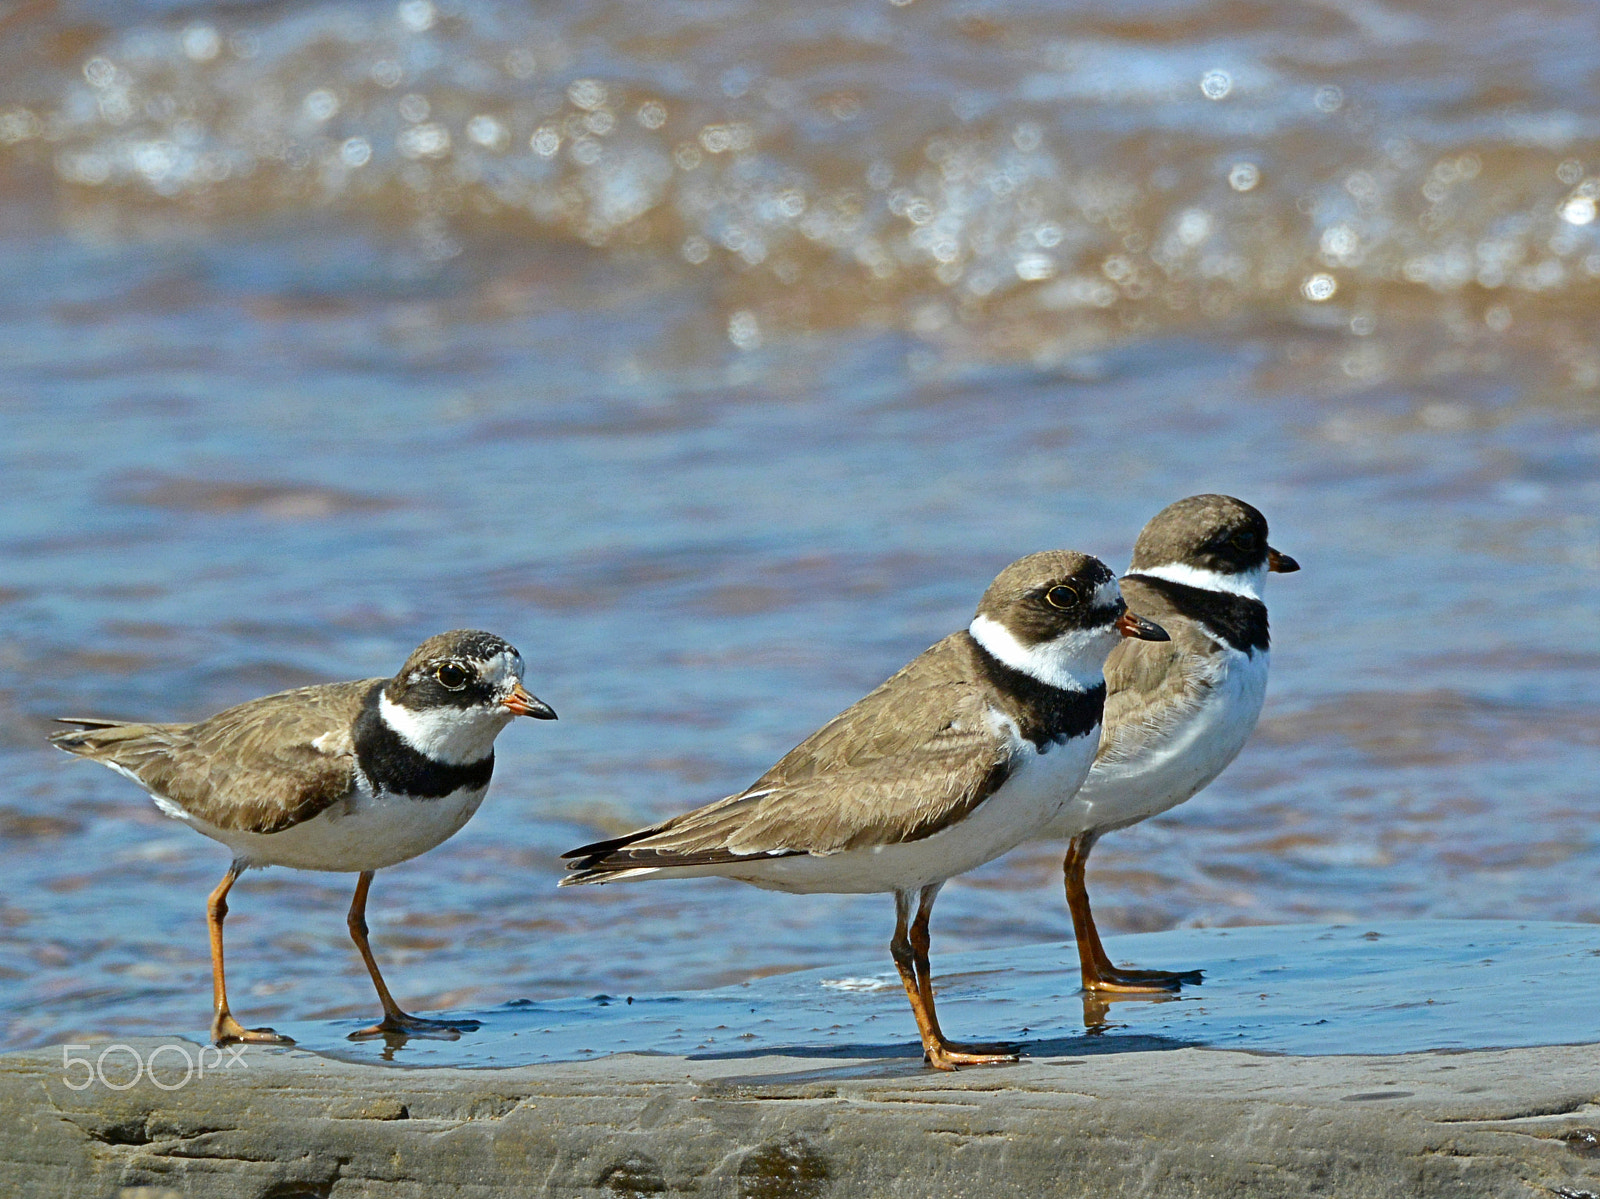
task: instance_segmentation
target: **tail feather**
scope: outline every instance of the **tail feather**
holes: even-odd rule
[[[133,722],[95,718],[57,718],[58,722],[76,727],[52,733],[49,740],[56,747],[73,754],[106,761],[130,750],[137,756],[160,751],[163,727]]]
[[[557,885],[561,887],[588,884],[601,884],[636,877],[643,877],[657,872],[658,867],[614,868],[584,868],[575,862],[572,867],[576,872],[561,879]]]
[[[560,881],[560,886],[607,882],[650,875],[663,870],[727,865],[803,854],[805,851],[782,849],[759,852],[739,852],[718,846],[702,848],[636,847],[637,843],[660,833],[664,826],[655,826],[619,837],[597,842],[569,851],[561,856],[569,860],[567,869],[574,872]]]
[[[620,836],[601,840],[578,847],[561,855],[567,862],[567,870],[575,872],[557,884],[563,886],[605,880],[631,867],[626,858],[615,860],[613,855],[640,840],[660,831],[660,826],[653,826]]]
[[[565,852],[561,856],[563,860],[569,860],[568,869],[573,870],[587,869],[618,849],[625,847],[660,830],[659,825],[634,831],[627,834],[590,843]]]

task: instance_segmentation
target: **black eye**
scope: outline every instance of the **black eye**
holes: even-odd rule
[[[1250,552],[1256,548],[1256,537],[1254,533],[1246,531],[1233,535],[1230,539],[1231,544],[1242,551]]]
[[[466,686],[470,676],[468,671],[461,664],[453,662],[446,662],[437,667],[435,676],[441,685],[452,691],[460,690]]]
[[[1044,596],[1048,604],[1057,609],[1067,609],[1077,604],[1080,600],[1080,594],[1075,588],[1069,585],[1062,584],[1051,587]]]

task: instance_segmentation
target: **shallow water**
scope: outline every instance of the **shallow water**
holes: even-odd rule
[[[29,5],[0,14],[0,766],[0,1046],[196,1026],[210,1003],[202,909],[226,853],[158,815],[127,782],[44,748],[49,717],[72,712],[179,720],[285,686],[391,672],[421,637],[449,626],[486,626],[514,640],[561,722],[508,729],[487,805],[454,841],[377,879],[369,918],[392,984],[407,1006],[491,1008],[514,999],[682,991],[879,955],[893,920],[887,897],[790,899],[710,881],[554,891],[561,850],[741,788],[800,737],[968,617],[992,572],[1020,553],[1061,544],[1123,562],[1141,522],[1174,497],[1216,488],[1258,503],[1303,573],[1273,581],[1274,672],[1263,725],[1237,764],[1202,797],[1097,849],[1090,884],[1107,930],[1434,917],[1600,922],[1594,780],[1600,776],[1600,357],[1594,348],[1600,108],[1587,81],[1600,64],[1585,5],[1372,5],[977,8],[740,5],[550,6],[535,25],[514,5],[436,6]],[[269,871],[240,883],[228,925],[235,1007],[248,1022],[364,1016],[373,997],[343,929],[350,879]],[[1057,846],[1024,849],[946,888],[935,920],[936,954],[1066,938]]]
[[[1080,998],[1071,947],[1032,945],[954,955],[936,963],[941,1024],[956,1038],[1008,1041],[1030,1057],[1057,1057],[1183,1047],[1202,1047],[1297,1055],[1388,1054],[1595,1042],[1600,1039],[1600,1017],[1591,998],[1600,979],[1600,931],[1592,926],[1500,921],[1405,921],[1355,925],[1304,925],[1163,932],[1111,938],[1107,949],[1117,961],[1206,972],[1203,984],[1161,1001],[1127,1000],[1093,1006]],[[457,1040],[347,1041],[361,1021],[283,1024],[304,1050],[353,1061],[428,1066],[506,1066],[548,1061],[590,1060],[615,1053],[661,1053],[713,1059],[783,1054],[824,1060],[922,1056],[902,985],[885,957],[693,993],[512,1002],[502,1007],[466,1012],[482,1024]],[[1539,1018],[1521,1018],[1536,992]]]

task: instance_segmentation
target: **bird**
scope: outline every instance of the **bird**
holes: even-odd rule
[[[365,912],[374,871],[415,857],[458,833],[480,806],[491,781],[494,739],[518,715],[553,721],[557,713],[523,686],[524,662],[516,649],[497,635],[476,630],[455,630],[431,637],[418,646],[395,676],[309,686],[252,700],[195,723],[154,724],[90,718],[59,718],[73,729],[50,736],[55,747],[106,766],[143,787],[161,811],[230,848],[234,860],[207,902],[213,981],[213,1043],[294,1044],[270,1028],[245,1029],[231,1013],[225,986],[223,936],[228,894],[242,872],[252,867],[278,866],[359,874],[346,924],[383,1005],[383,1020],[350,1035],[353,1040],[396,1034],[453,1037],[477,1024],[420,1019],[401,1010],[388,990],[369,944]]]
[[[1062,867],[1066,895],[1075,933],[1085,994],[1147,994],[1171,992],[1201,981],[1201,972],[1142,970],[1115,967],[1101,943],[1088,898],[1085,874],[1090,852],[1101,836],[1171,809],[1206,787],[1236,758],[1256,725],[1266,691],[1270,646],[1267,608],[1261,598],[1266,573],[1299,571],[1296,560],[1268,545],[1268,521],[1254,506],[1228,495],[1200,494],[1174,502],[1155,515],[1140,532],[1121,589],[1130,609],[1164,627],[1171,639],[1159,644],[1126,640],[1111,653],[1105,672],[1108,690],[1098,751],[1090,774],[1044,831],[1048,838],[1069,840]]]
[[[1127,611],[1112,571],[1096,558],[1065,550],[1027,555],[1003,569],[987,589],[970,624],[933,645],[861,700],[814,732],[744,791],[638,831],[573,849],[562,886],[646,878],[720,876],[790,893],[893,893],[896,917],[890,951],[910,1002],[928,1064],[940,1069],[1018,1059],[1008,1046],[958,1044],[945,1038],[936,1015],[928,953],[931,910],[943,882],[999,856],[1029,838],[1081,784],[1096,752],[1105,688],[1101,668],[1120,637],[1165,637],[1156,625]]]

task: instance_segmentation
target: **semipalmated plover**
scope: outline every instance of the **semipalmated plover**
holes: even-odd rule
[[[1161,644],[1126,643],[1117,647],[1105,667],[1108,691],[1099,751],[1089,776],[1049,826],[1049,835],[1070,838],[1064,862],[1065,890],[1075,929],[1084,989],[1108,993],[1155,993],[1200,981],[1200,973],[1123,969],[1111,964],[1096,930],[1086,890],[1085,871],[1090,850],[1104,833],[1134,824],[1184,802],[1215,779],[1238,754],[1254,728],[1264,700],[1269,660],[1268,614],[1260,595],[1266,573],[1298,571],[1298,563],[1269,546],[1267,521],[1255,507],[1229,496],[1206,494],[1174,502],[1151,519],[1139,536],[1122,590],[1131,609],[1163,626],[1172,639]]]
[[[511,645],[487,632],[461,630],[433,636],[415,650],[395,677],[308,687],[259,698],[193,724],[146,724],[94,719],[62,719],[78,728],[52,735],[55,746],[103,764],[141,785],[162,811],[231,848],[235,860],[208,902],[214,997],[213,1041],[293,1043],[269,1029],[243,1029],[230,1012],[225,986],[222,932],[229,890],[244,869],[271,865],[359,874],[347,924],[383,1006],[384,1020],[352,1038],[395,1033],[455,1034],[463,1025],[411,1017],[400,1009],[388,991],[368,943],[365,907],[373,872],[424,853],[459,831],[477,810],[490,784],[496,735],[517,715],[554,720],[555,713],[522,686],[523,659]]]
[[[946,1040],[936,1017],[928,956],[929,920],[936,895],[945,880],[992,860],[1036,833],[1083,782],[1098,746],[1106,657],[1121,636],[1164,637],[1159,627],[1128,612],[1111,571],[1095,557],[1057,551],[1031,555],[1008,566],[988,588],[968,629],[943,639],[795,748],[745,791],[656,825],[571,851],[567,885],[649,877],[722,876],[785,892],[894,893],[897,920],[890,949],[913,1009],[927,1060],[937,1068],[1016,1059],[1005,1047],[961,1045]]]

